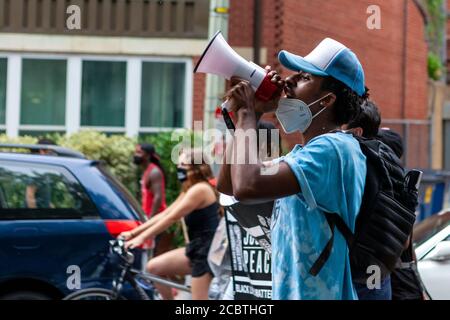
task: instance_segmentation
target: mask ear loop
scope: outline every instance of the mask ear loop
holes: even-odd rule
[[[309,107],[320,101],[324,99],[332,94],[332,92],[331,92],[326,95],[322,97],[307,105]]]
[[[327,107],[326,106],[324,107],[318,112],[313,116],[312,117],[313,120],[315,118],[322,113]]]
[[[316,103],[321,100],[322,100],[332,94],[331,92],[329,93],[323,97],[319,99],[308,105],[308,107]],[[319,112],[312,116],[312,120],[313,119],[323,112],[327,107],[326,106],[322,108]],[[323,106],[322,102],[321,105],[322,106]]]

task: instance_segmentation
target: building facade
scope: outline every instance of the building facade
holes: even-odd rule
[[[71,1],[59,0],[1,0],[0,8],[0,129],[11,136],[49,132],[65,132],[70,133],[89,128],[97,129],[109,133],[125,133],[130,136],[175,128],[191,127],[193,111],[193,57],[202,52],[207,37],[209,1],[198,0],[194,1],[108,0]],[[69,29],[70,18],[80,14],[80,28]],[[72,4],[78,7],[79,11],[71,11]]]
[[[282,0],[280,1],[263,1],[263,14],[261,62],[280,68],[276,58],[278,52],[283,49],[302,55],[306,54],[325,37],[331,37],[343,43],[354,51],[360,59],[365,71],[366,82],[371,98],[380,108],[383,120],[382,126],[393,128],[403,136],[407,155],[404,160],[408,167],[429,167],[431,162],[430,155],[430,123],[428,106],[427,44],[425,30],[425,18],[423,8],[418,1],[408,0],[393,1],[375,0],[340,0],[336,1],[318,0],[310,1]],[[251,42],[253,37],[252,16],[253,1],[231,1],[230,12],[230,43],[234,46],[243,46]],[[369,29],[367,20],[374,15],[374,6],[380,11],[380,29]],[[290,145],[302,140],[300,136],[287,137]],[[283,74],[287,75],[286,70],[280,69]]]
[[[52,131],[72,133],[89,127],[111,133],[123,133],[132,136],[183,127],[191,128],[194,120],[202,120],[205,95],[205,75],[191,73],[207,42],[209,10],[209,0],[179,0],[175,1],[133,0],[0,0],[0,131],[12,136]],[[425,38],[425,20],[418,2],[413,0],[386,1],[382,0],[230,0],[228,19],[228,40],[235,50],[249,60],[255,60],[262,65],[269,64],[285,75],[276,58],[281,48],[305,55],[326,36],[342,42],[353,50],[362,62],[371,96],[381,109],[384,125],[399,131],[405,138],[407,153],[407,166],[428,167],[430,150],[427,79],[427,46]],[[66,20],[72,16],[66,10],[71,5],[78,5],[81,16],[81,29],[68,30]],[[380,10],[380,29],[369,29],[368,20],[373,13],[374,5]],[[288,145],[301,142],[301,136],[293,135],[285,139]],[[277,122],[273,116],[269,114],[268,119]]]

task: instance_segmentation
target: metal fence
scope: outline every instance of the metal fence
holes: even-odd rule
[[[431,141],[430,130],[431,122],[428,120],[420,120],[386,119],[382,121],[382,127],[387,127],[401,135],[403,140],[404,153],[402,159],[404,166],[408,168],[414,168],[429,169],[431,166],[431,159],[432,155],[431,148]]]

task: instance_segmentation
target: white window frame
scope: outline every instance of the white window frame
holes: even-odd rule
[[[154,133],[181,129],[177,127],[141,127],[141,102],[142,62],[164,62],[185,63],[184,124],[184,128],[192,129],[193,109],[193,66],[192,57],[161,57],[114,55],[115,56],[101,55],[28,53],[3,53],[0,57],[7,59],[6,123],[0,125],[0,130],[5,130],[8,136],[17,137],[20,131],[62,131],[68,134],[91,129],[104,132],[123,133],[130,137],[134,137],[141,133]],[[26,125],[20,124],[20,114],[22,82],[22,65],[23,59],[66,60],[66,88],[65,125]],[[125,62],[127,67],[126,79],[125,125],[121,127],[99,126],[81,126],[82,69],[84,61],[98,61]],[[15,73],[10,73],[10,63],[13,63]]]
[[[24,59],[35,60],[51,60],[66,61],[66,79],[65,108],[65,120],[64,124],[60,125],[29,125],[21,124],[20,122],[21,102],[23,101],[19,101],[19,113],[18,134],[21,131],[60,131],[67,132],[66,126],[67,120],[67,103],[69,99],[68,96],[68,88],[69,80],[68,73],[69,65],[68,67],[69,62],[66,56],[55,54],[39,54],[23,53],[25,54],[20,54],[21,58],[21,68],[19,78],[20,76],[20,85],[18,89],[19,99],[21,99],[22,89],[23,61]]]
[[[19,132],[20,112],[20,106],[21,92],[20,92],[22,72],[22,58],[20,54],[11,54],[7,56],[7,67],[6,110],[5,125],[6,123],[6,135],[13,137],[17,137]],[[15,72],[10,72],[11,70],[15,70]]]
[[[7,106],[6,102],[7,96],[7,84],[6,82],[5,102],[5,123],[0,123],[0,130],[6,132],[6,112]],[[7,70],[6,71],[6,81],[9,79],[7,79],[8,75],[8,55],[2,54],[0,54],[0,59],[6,59]]]
[[[19,128],[20,131],[64,131],[62,132],[66,131],[66,126],[64,125],[20,125]]]
[[[125,133],[125,127],[111,126],[81,126],[79,130],[82,131],[94,130],[103,132],[118,133]]]
[[[141,60],[141,67],[144,62],[180,63],[185,63],[185,95],[184,99],[185,103],[184,114],[184,119],[183,128],[192,129],[193,113],[193,63],[191,58],[176,58],[146,57]],[[181,129],[178,127],[144,127],[140,126],[140,113],[139,115],[139,133],[150,133],[165,132],[177,129]]]
[[[83,91],[82,85],[84,84],[81,83],[80,91],[79,116],[80,114],[79,130],[90,130],[116,132],[126,132],[126,123],[127,109],[132,106],[127,105],[128,101],[128,95],[127,91],[128,87],[128,66],[130,57],[120,56],[107,56],[101,55],[97,56],[93,55],[80,55],[81,61],[81,68],[80,72],[82,81],[83,62],[86,61],[124,62],[126,67],[126,72],[125,99],[125,103],[124,116],[125,120],[124,122],[124,126],[99,126],[81,125],[81,109],[82,89]]]

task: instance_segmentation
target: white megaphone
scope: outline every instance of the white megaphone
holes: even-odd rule
[[[278,89],[276,85],[272,82],[266,70],[252,62],[246,60],[234,51],[225,40],[219,30],[210,41],[194,69],[194,73],[207,73],[221,76],[228,80],[233,76],[248,80],[255,91],[255,95],[258,99],[266,101],[270,100]],[[228,128],[231,129],[229,116],[226,110],[228,100],[222,106],[222,111]]]

